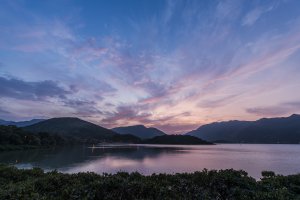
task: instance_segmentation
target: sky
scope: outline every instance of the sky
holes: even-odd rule
[[[35,118],[69,117],[78,117],[108,128],[139,124],[156,127],[170,134],[181,134],[211,122],[237,119],[242,120],[254,120],[264,117],[272,117],[287,116],[300,111],[300,0],[212,0],[206,1],[194,0],[94,0],[2,0],[0,10],[0,119],[17,121]]]

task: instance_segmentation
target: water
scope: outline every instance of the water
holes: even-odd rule
[[[61,172],[68,173],[83,172],[90,171],[98,173],[114,173],[120,171],[132,172],[137,171],[143,174],[148,174],[165,172],[165,173],[188,172],[198,171],[205,168],[210,169],[225,169],[232,168],[237,170],[241,169],[248,172],[250,176],[257,178],[261,178],[261,171],[266,170],[270,170],[284,175],[300,173],[300,145],[287,145],[237,144],[220,144],[211,146],[183,145],[114,145],[90,147],[82,146],[46,149],[4,152],[0,153],[0,162],[13,164],[20,168],[26,168],[39,167],[45,169],[46,171],[56,169]]]

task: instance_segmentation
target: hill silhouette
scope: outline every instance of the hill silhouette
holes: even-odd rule
[[[153,127],[148,128],[143,125],[133,125],[135,126],[118,127],[111,129],[114,131],[120,134],[131,134],[138,137],[142,139],[146,139],[151,138],[158,136],[166,135],[164,132],[156,128],[151,128]]]
[[[69,136],[81,138],[107,139],[111,138],[117,134],[111,130],[102,127],[92,123],[82,120],[78,118],[67,117],[63,117],[61,118],[52,118],[23,128],[28,131],[37,133],[38,132],[46,132],[51,134],[55,134],[65,136]]]
[[[201,126],[197,129],[190,132],[186,133],[186,135],[190,135],[198,137],[204,139],[208,141],[223,141],[235,143],[279,143],[296,144],[300,142],[300,115],[294,114],[288,117],[274,118],[265,118],[255,121],[239,121],[217,122]]]

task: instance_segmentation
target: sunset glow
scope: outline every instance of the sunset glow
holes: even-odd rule
[[[182,134],[209,122],[237,119],[242,120],[253,120],[264,117],[287,116],[300,111],[300,0],[267,1],[227,0],[221,1],[148,0],[70,1],[15,1],[3,0],[0,9],[0,118],[8,120],[21,120],[69,116],[78,117],[108,128],[129,125],[142,124],[159,128],[169,134]]]

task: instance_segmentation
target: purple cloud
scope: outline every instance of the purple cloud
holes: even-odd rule
[[[49,80],[37,82],[30,82],[24,81],[19,79],[11,78],[0,77],[0,98],[6,97],[19,99],[36,100],[43,100],[49,97],[57,97],[62,99],[66,98],[66,95],[72,93],[57,84],[59,83]]]
[[[259,107],[250,108],[246,109],[246,112],[260,116],[280,116],[288,114],[294,114],[300,112],[300,102],[294,101],[296,102],[290,102],[282,103],[278,105],[275,106]]]
[[[104,114],[102,111],[101,112],[97,106],[97,104],[95,101],[81,100],[72,100],[68,99],[70,100],[65,100],[63,101],[64,105],[71,108],[76,112],[72,113],[77,116],[84,117],[91,117],[100,116]]]
[[[268,115],[273,116],[285,114],[298,109],[298,102],[293,102],[274,105],[259,106],[267,98],[276,99],[278,103],[300,98],[296,92],[299,81],[298,65],[299,61],[300,37],[299,3],[295,1],[273,2],[250,2],[245,4],[237,0],[211,1],[162,1],[158,4],[152,3],[150,7],[137,3],[138,9],[146,12],[129,13],[126,4],[98,4],[93,11],[87,3],[66,1],[57,3],[52,1],[40,3],[35,6],[25,1],[11,2],[2,2],[0,9],[0,53],[1,57],[0,70],[0,94],[1,106],[11,113],[8,115],[16,118],[34,116],[77,116],[98,122],[109,127],[138,123],[142,123],[151,126],[157,126],[170,133],[179,133],[189,128],[195,128],[204,123],[220,119],[228,120],[237,115],[242,119]],[[111,11],[109,15],[103,14],[107,10]]]
[[[5,110],[5,109],[0,108],[0,115],[4,114],[7,115],[5,114],[10,114],[10,112]]]

